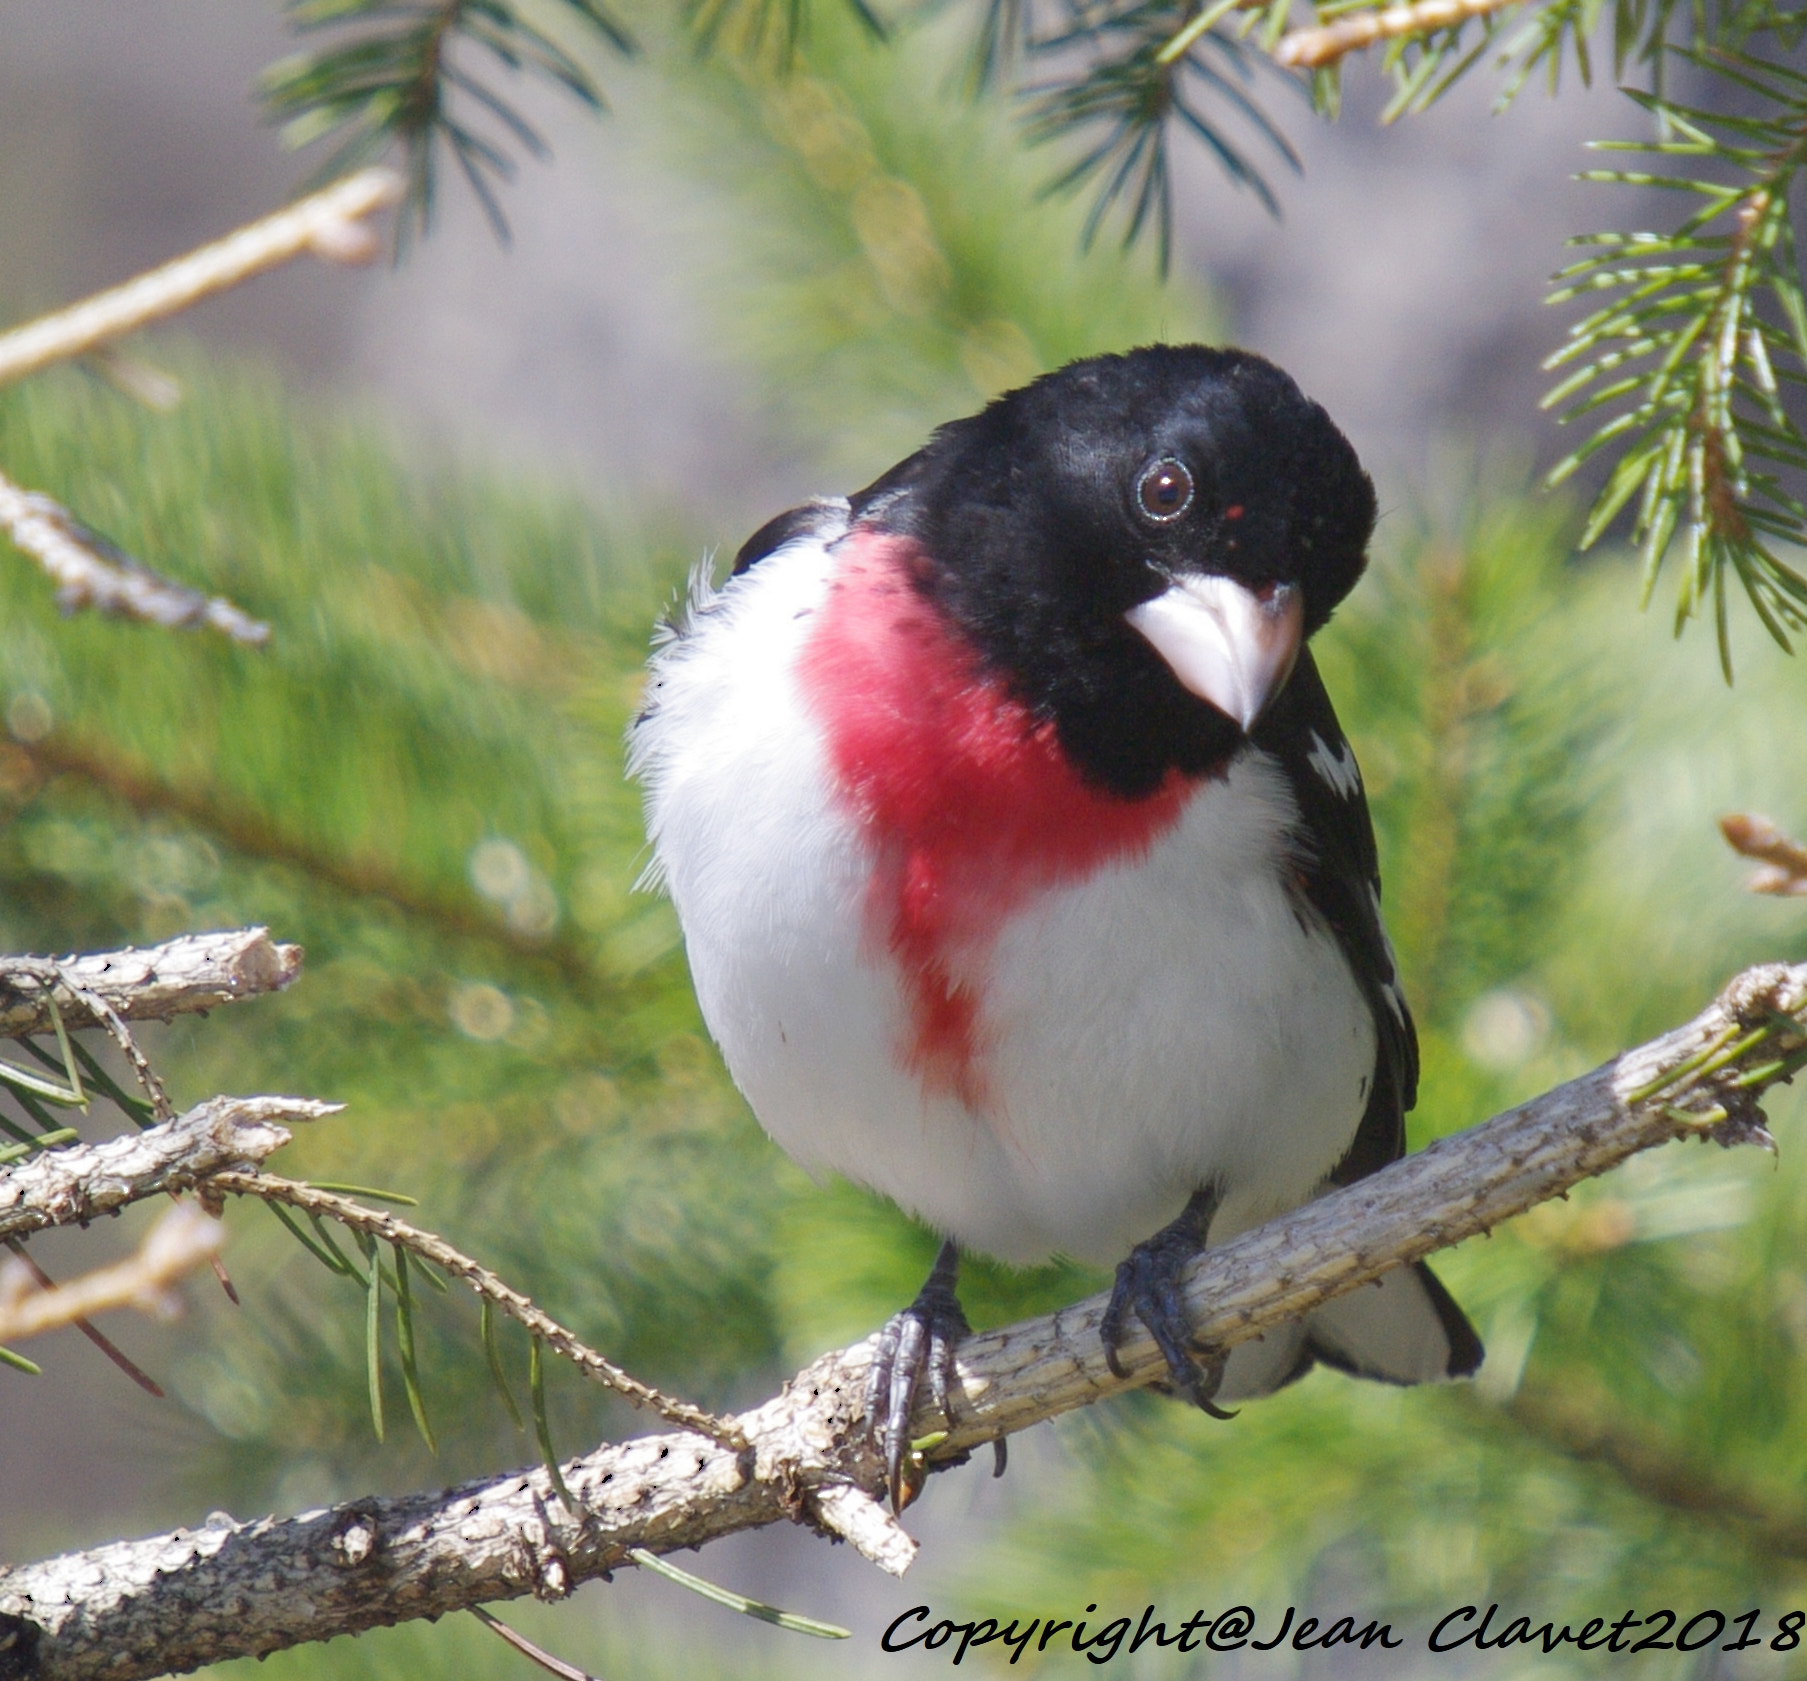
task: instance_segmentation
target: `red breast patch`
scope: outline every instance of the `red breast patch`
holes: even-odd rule
[[[1050,720],[1041,719],[982,668],[977,655],[911,580],[924,558],[912,540],[861,529],[850,535],[798,665],[803,690],[824,727],[838,794],[860,821],[874,858],[866,912],[870,939],[899,966],[911,1016],[900,1058],[930,1092],[953,1094],[973,1108],[985,1108],[983,994],[987,958],[1006,919],[1049,888],[1083,879],[1106,864],[1141,855],[1177,821],[1196,783],[1175,771],[1152,797],[1129,801],[1092,787],[1069,765]]]

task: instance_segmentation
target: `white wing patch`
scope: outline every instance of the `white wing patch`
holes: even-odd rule
[[[1362,790],[1361,776],[1352,749],[1346,741],[1339,743],[1338,751],[1333,752],[1315,730],[1311,733],[1312,749],[1306,761],[1326,785],[1343,799],[1354,799]]]
[[[1370,881],[1367,889],[1388,966],[1387,973],[1382,981],[1382,991],[1391,1010],[1402,1026],[1405,1022],[1407,1013],[1405,999],[1397,978],[1398,968],[1396,954],[1381,917],[1381,902],[1377,886]]]

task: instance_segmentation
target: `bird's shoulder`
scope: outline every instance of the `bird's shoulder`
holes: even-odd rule
[[[800,539],[809,539],[825,544],[834,542],[847,533],[851,518],[850,504],[846,498],[814,498],[783,512],[764,523],[737,550],[731,576],[738,577],[783,547]]]
[[[1376,1065],[1367,1107],[1352,1146],[1332,1176],[1338,1183],[1349,1183],[1397,1159],[1404,1152],[1404,1115],[1415,1105],[1419,1063],[1415,1029],[1399,978],[1396,958],[1382,919],[1378,852],[1360,769],[1308,649],[1285,688],[1253,734],[1253,742],[1281,765],[1299,810],[1298,850],[1291,862],[1302,895],[1336,939],[1368,1005],[1377,1037]]]
[[[740,548],[731,576],[718,584],[708,559],[693,570],[686,593],[657,628],[641,703],[628,732],[630,773],[654,787],[676,760],[692,765],[717,759],[713,743],[731,734],[734,716],[790,703],[790,671],[835,562],[835,546],[846,533],[849,515],[846,502],[822,499],[791,509],[767,522]]]

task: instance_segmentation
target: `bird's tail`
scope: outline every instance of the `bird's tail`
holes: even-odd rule
[[[1318,1308],[1299,1321],[1231,1349],[1217,1400],[1224,1403],[1260,1397],[1297,1380],[1318,1363],[1361,1377],[1402,1385],[1467,1377],[1478,1369],[1484,1354],[1482,1343],[1459,1306],[1425,1263],[1421,1262],[1389,1273]]]

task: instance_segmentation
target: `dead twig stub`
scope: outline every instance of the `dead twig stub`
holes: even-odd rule
[[[55,998],[66,1030],[107,1025],[95,1007],[102,1002],[123,1021],[169,1020],[179,1014],[205,1012],[236,1001],[285,989],[299,974],[304,954],[300,946],[273,941],[264,927],[183,936],[157,946],[51,958],[0,955],[0,1037],[26,1037],[54,1030],[50,999]]]
[[[1807,846],[1789,836],[1769,819],[1753,814],[1733,813],[1720,818],[1720,828],[1727,842],[1741,855],[1760,861],[1765,867],[1752,875],[1747,884],[1751,892],[1780,896],[1807,896]]]

